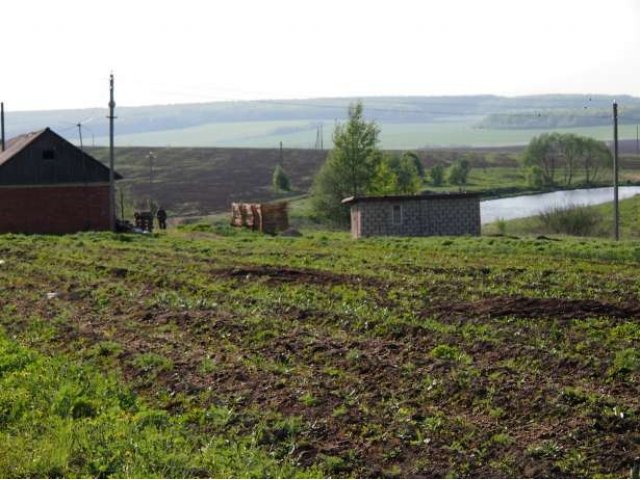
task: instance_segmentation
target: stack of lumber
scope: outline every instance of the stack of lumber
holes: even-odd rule
[[[265,233],[272,234],[288,229],[289,225],[288,220],[288,202],[279,202],[268,204],[244,203],[232,203],[231,208],[231,225],[238,227],[245,227]]]
[[[154,217],[153,213],[148,211],[142,212],[134,212],[135,226],[144,231],[152,232],[154,227]]]

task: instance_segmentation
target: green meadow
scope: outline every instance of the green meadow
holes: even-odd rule
[[[118,146],[192,147],[278,148],[280,141],[286,148],[313,148],[316,140],[317,126],[322,122],[324,134],[324,148],[331,148],[334,123],[312,119],[275,121],[210,123],[193,127],[118,135],[117,142]],[[477,126],[481,117],[467,116],[432,122],[410,123],[378,122],[381,129],[381,147],[387,149],[401,149],[469,147],[490,147],[526,145],[532,137],[551,130],[547,128],[527,129],[513,129],[481,128]],[[612,126],[587,126],[571,128],[552,128],[553,131],[583,135],[609,142],[613,136]],[[619,138],[636,139],[636,125],[620,125]],[[107,137],[99,137],[95,139],[97,144],[107,145]]]

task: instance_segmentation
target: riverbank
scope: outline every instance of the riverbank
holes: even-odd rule
[[[509,220],[500,220],[484,223],[482,227],[482,235],[488,235],[536,236],[543,235],[557,235],[562,233],[554,230],[544,223],[539,214],[534,214],[526,217]],[[602,204],[578,207],[581,211],[580,215],[588,217],[593,226],[587,236],[601,238],[613,238],[613,210],[612,201]],[[619,201],[620,223],[620,235],[622,240],[635,240],[640,239],[640,194],[629,198]]]

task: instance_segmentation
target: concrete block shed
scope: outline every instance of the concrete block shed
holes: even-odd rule
[[[110,230],[109,207],[109,169],[104,165],[48,128],[42,130],[22,135],[9,140],[4,151],[0,152],[0,233],[12,232],[19,233],[46,233],[61,234],[87,230]],[[116,179],[122,178],[119,174],[114,173]]]
[[[481,228],[480,211],[480,195],[475,193],[446,193],[440,194],[353,197],[345,198],[342,202],[350,206],[351,216],[351,231],[354,238],[373,236],[395,236],[480,235]]]

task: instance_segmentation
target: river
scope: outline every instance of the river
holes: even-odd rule
[[[595,205],[613,201],[613,187],[608,187],[598,188],[557,191],[549,193],[530,195],[526,195],[482,201],[480,205],[481,209],[481,224],[487,224],[501,219],[508,220],[536,215],[551,208],[584,205]],[[623,199],[632,197],[640,193],[640,186],[625,186],[619,188],[619,198]]]

